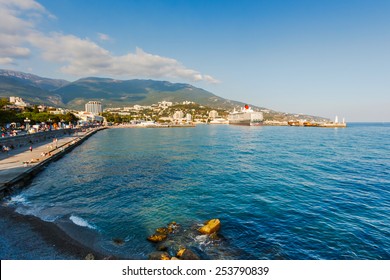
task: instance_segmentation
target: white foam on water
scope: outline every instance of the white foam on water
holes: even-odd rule
[[[73,223],[79,226],[83,227],[87,227],[92,229],[96,229],[97,228],[89,223],[84,219],[80,217],[73,215],[72,214],[69,218]]]
[[[7,205],[11,205],[20,204],[25,205],[29,204],[27,198],[22,194],[17,194],[19,195],[11,196],[10,198],[6,203]]]

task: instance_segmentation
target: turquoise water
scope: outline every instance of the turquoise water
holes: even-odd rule
[[[76,239],[105,253],[132,259],[145,259],[155,246],[145,240],[155,229],[175,220],[187,229],[212,218],[219,218],[222,224],[221,233],[224,241],[217,244],[192,235],[187,241],[203,258],[218,259],[390,259],[390,124],[352,124],[345,129],[290,127],[249,127],[201,125],[195,128],[149,129],[111,129],[100,132],[60,160],[51,164],[35,178],[30,186],[12,197],[7,203],[23,214],[32,214],[44,220],[56,223]],[[119,247],[112,242],[113,237],[124,239],[125,243]]]

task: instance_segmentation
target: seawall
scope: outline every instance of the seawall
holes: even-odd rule
[[[100,128],[95,128],[89,131],[85,132],[82,136],[74,138],[60,145],[56,148],[49,151],[51,156],[45,158],[37,163],[35,163],[31,166],[28,166],[24,168],[15,168],[17,172],[14,172],[16,176],[12,176],[12,178],[8,178],[5,182],[0,183],[0,199],[10,194],[14,191],[22,188],[28,184],[34,177],[37,174],[46,166],[51,162],[57,160],[74,149],[76,147],[82,143],[95,133],[101,130],[106,129],[104,126]],[[25,135],[26,139],[17,139],[19,144],[26,145],[22,143],[29,143],[34,140],[38,142],[39,138],[35,138],[27,137],[31,135]],[[46,135],[46,140],[55,137],[54,135],[59,135],[54,133],[51,135]],[[43,141],[43,137],[42,139],[39,141]],[[12,138],[19,137],[17,136]],[[21,138],[24,136],[20,136]]]
[[[16,149],[17,148],[23,147],[27,147],[33,144],[39,143],[49,139],[58,138],[59,138],[65,135],[70,135],[76,131],[78,131],[74,129],[63,129],[59,130],[55,130],[42,132],[33,133],[33,134],[20,135],[8,137],[0,138],[0,145],[2,146],[4,145],[9,147],[12,146]]]

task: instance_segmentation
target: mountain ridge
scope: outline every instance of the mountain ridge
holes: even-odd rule
[[[228,109],[243,105],[244,103],[230,100],[220,97],[210,92],[187,83],[175,83],[150,79],[138,79],[122,80],[109,78],[95,77],[84,77],[72,82],[59,79],[53,79],[42,77],[33,74],[17,71],[4,69],[0,69],[0,96],[8,97],[11,96],[18,96],[23,98],[29,102],[68,107],[74,109],[81,109],[85,103],[92,99],[102,101],[107,107],[114,106],[125,106],[137,104],[144,105],[149,105],[163,100],[175,102],[191,101],[208,106],[215,106]]]
[[[47,78],[28,73],[17,71],[4,69],[0,69],[0,97],[4,97],[17,96],[22,98],[26,101],[35,104],[41,104],[79,110],[83,110],[85,103],[91,100],[98,100],[102,102],[105,107],[123,107],[137,105],[151,105],[163,100],[173,102],[191,101],[206,106],[217,109],[232,110],[238,107],[242,107],[247,103],[226,99],[218,96],[208,91],[186,83],[172,83],[168,81],[163,81],[148,79],[141,79],[121,80],[109,78],[95,77],[84,77],[72,82],[64,80]],[[263,110],[266,119],[285,120],[289,118],[293,118],[297,115],[274,111],[263,107],[247,104],[256,110]],[[310,119],[325,119],[320,117],[298,114],[302,117],[306,117]]]

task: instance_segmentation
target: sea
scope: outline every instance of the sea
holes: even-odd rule
[[[347,128],[281,127],[274,126],[252,127],[221,125],[199,125],[193,128],[114,128],[100,131],[58,161],[53,162],[34,178],[30,184],[2,201],[2,206],[26,217],[32,216],[53,224],[79,243],[105,255],[121,259],[146,259],[159,246],[146,240],[155,230],[175,221],[179,229],[168,238],[172,248],[184,247],[189,248],[203,259],[302,260],[390,260],[390,123],[350,123]],[[6,215],[0,215],[0,259],[73,259],[72,255],[56,250],[56,246],[41,237],[40,231],[14,221]],[[210,219],[220,219],[221,227],[216,237],[200,236],[197,229]]]

